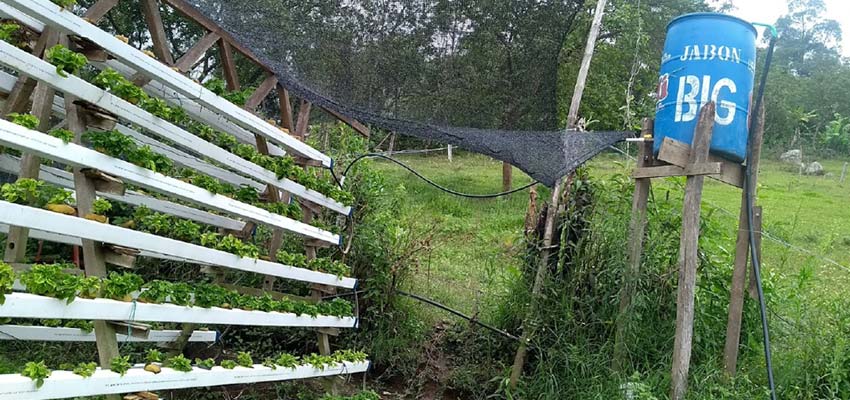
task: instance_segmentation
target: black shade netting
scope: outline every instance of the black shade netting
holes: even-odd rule
[[[186,0],[191,5],[222,28],[277,75],[280,83],[296,96],[378,128],[410,136],[453,145],[511,163],[544,184],[551,186],[556,180],[627,134],[622,132],[569,133],[558,129],[557,90],[559,54],[578,15],[584,8],[584,0],[404,0]]]

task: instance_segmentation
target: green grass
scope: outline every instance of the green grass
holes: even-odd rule
[[[475,313],[480,298],[479,291],[500,291],[500,277],[515,273],[520,262],[522,232],[528,201],[528,192],[524,191],[502,199],[477,200],[455,197],[436,190],[402,169],[388,163],[377,163],[392,185],[405,185],[408,198],[403,211],[408,223],[433,226],[436,232],[432,254],[416,273],[411,290],[466,312]],[[772,237],[789,243],[805,251],[788,247],[769,238],[764,238],[763,261],[765,272],[793,275],[805,268],[813,272],[815,281],[829,293],[838,294],[850,279],[850,248],[850,179],[842,186],[837,182],[844,160],[820,161],[833,176],[825,177],[799,176],[795,170],[771,159],[763,159],[759,180],[759,203],[764,209],[764,229]],[[404,161],[426,176],[447,187],[468,193],[492,193],[501,191],[501,163],[485,157],[472,155],[456,156],[450,164],[443,155],[419,156],[401,156]],[[741,199],[741,190],[708,178],[703,193],[703,217],[718,219],[728,231],[725,248],[733,253]],[[606,154],[588,163],[593,175],[601,178],[615,174],[628,174],[634,164],[621,156]],[[679,200],[682,196],[683,178],[653,180],[653,194]],[[530,182],[530,178],[514,168],[514,187]],[[835,266],[824,258],[841,265]]]

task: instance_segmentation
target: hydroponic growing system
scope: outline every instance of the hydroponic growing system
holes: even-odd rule
[[[0,146],[10,150],[0,155],[0,171],[75,194],[76,208],[70,213],[4,198],[0,202],[0,232],[7,234],[6,261],[20,276],[0,306],[0,319],[13,318],[12,323],[0,326],[0,340],[17,340],[97,343],[101,367],[87,377],[71,371],[52,371],[40,379],[19,374],[0,375],[0,400],[36,400],[303,379],[365,372],[370,364],[360,352],[337,352],[331,357],[327,337],[338,329],[357,327],[357,318],[341,299],[330,305],[320,299],[337,288],[355,288],[356,280],[316,263],[316,248],[341,245],[341,236],[312,224],[314,215],[325,209],[346,217],[352,212],[348,203],[332,197],[337,192],[312,180],[316,175],[307,168],[332,168],[332,159],[294,136],[291,110],[282,110],[281,128],[255,114],[253,110],[275,87],[288,108],[288,94],[270,75],[242,108],[184,75],[213,44],[219,43],[227,70],[233,73],[229,43],[212,31],[179,61],[163,54],[162,25],[156,0],[139,0],[148,23],[157,59],[94,25],[118,1],[104,0],[90,8],[84,18],[50,0],[0,0],[0,18],[27,33],[28,42],[0,41],[0,97],[5,97],[0,125]],[[139,363],[123,373],[110,371],[109,364],[120,355],[118,343],[130,342],[182,343],[216,341],[218,332],[195,329],[195,324],[317,328],[321,331],[319,347],[324,359],[304,357],[300,363],[180,367],[164,364],[156,374]],[[72,292],[71,298],[47,295],[25,284],[23,275],[41,268],[24,262],[27,239],[81,247],[85,278],[97,287],[108,286],[107,265],[131,268],[138,257],[203,265],[216,276],[215,296],[203,293],[200,287],[182,301],[176,292],[155,301],[145,301],[145,290],[155,290],[156,281],[122,298]],[[90,218],[101,199],[147,210],[175,224],[182,221],[219,230],[194,241]],[[101,75],[86,80],[48,55],[55,46],[89,56],[88,61]],[[123,141],[155,155],[141,162],[82,139],[93,132],[107,132],[106,138]],[[257,226],[265,226],[274,233],[266,260],[250,254],[250,246],[239,241]],[[304,237],[306,263],[278,260],[278,251],[284,234]],[[264,288],[245,288],[225,284],[222,271],[229,270],[265,275]],[[14,325],[15,318],[94,321],[93,332],[71,327]],[[307,298],[272,292],[275,278],[310,283],[314,295]],[[210,187],[208,177],[224,186],[258,194],[255,202]],[[39,127],[13,123],[8,113],[30,113],[42,119]],[[182,323],[183,330],[159,330],[146,327],[147,322]],[[192,172],[177,176],[159,168],[159,162]],[[53,133],[57,128],[73,134],[73,141]],[[290,211],[294,204],[303,214],[299,221]],[[202,304],[203,299],[217,297],[221,303]],[[58,126],[49,126],[50,117],[63,122]],[[141,90],[133,93],[129,81]],[[227,80],[231,90],[239,84]],[[159,282],[168,287],[178,282]]]

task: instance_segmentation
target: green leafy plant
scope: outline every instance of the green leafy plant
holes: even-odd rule
[[[302,358],[305,364],[308,364],[319,370],[323,370],[327,367],[335,363],[334,359],[330,356],[324,356],[313,353],[309,355]]]
[[[94,325],[91,321],[81,320],[70,320],[65,322],[64,326],[68,328],[75,328],[79,329],[83,332],[88,334],[94,331]]]
[[[49,135],[60,139],[66,144],[72,142],[75,138],[75,134],[71,131],[66,129],[58,128],[59,129],[54,129],[48,132]]]
[[[42,387],[45,379],[51,375],[51,371],[45,364],[43,360],[39,362],[27,362],[21,374],[22,375],[31,379],[35,382],[36,388]]]
[[[163,361],[163,355],[159,350],[155,349],[150,349],[146,354],[145,359],[146,363],[150,364],[151,363],[158,363]]]
[[[231,234],[228,234],[220,239],[215,246],[216,249],[232,253],[241,256],[239,257],[254,258],[259,258],[259,250],[255,245],[243,242]]]
[[[171,282],[159,280],[154,280],[143,285],[144,290],[141,293],[138,298],[139,301],[147,303],[160,304],[165,302],[173,294],[174,286]]]
[[[290,253],[283,250],[279,250],[277,254],[277,260],[279,263],[299,268],[306,268],[308,261],[306,255],[302,254],[294,253]]]
[[[274,361],[276,365],[287,368],[295,369],[299,365],[299,357],[293,355],[288,353],[280,353]]]
[[[90,299],[94,299],[100,295],[100,291],[102,287],[102,282],[100,278],[91,276],[93,277],[87,277],[80,279],[78,283],[79,297]]]
[[[237,365],[236,361],[232,360],[223,360],[222,362],[221,360],[220,366],[225,369],[234,369]]]
[[[0,25],[0,40],[12,43],[14,35],[20,30],[20,25],[13,23],[4,23]]]
[[[186,306],[190,306],[192,301],[192,287],[188,284],[183,282],[173,283],[171,290],[172,290],[170,302],[177,305]]]
[[[99,199],[94,200],[92,206],[92,210],[95,214],[104,215],[110,211],[111,211],[113,207],[111,201],[101,198],[97,198]]]
[[[123,376],[125,375],[128,370],[132,368],[132,366],[129,361],[130,357],[129,355],[127,356],[118,356],[111,359],[110,364],[110,370]]]
[[[335,362],[364,362],[368,359],[368,355],[366,353],[347,349],[335,351],[331,356]]]
[[[200,284],[195,286],[194,295],[194,304],[202,308],[219,307],[228,302],[228,290],[213,284]]]
[[[67,77],[70,74],[75,74],[81,69],[87,65],[88,59],[83,55],[75,52],[60,44],[58,44],[46,51],[46,60],[56,67],[56,73],[63,77]]]
[[[320,303],[317,305],[319,314],[341,317],[345,317],[353,315],[353,307],[352,303],[340,298],[336,298],[330,301]]]
[[[239,352],[237,355],[236,363],[240,366],[248,368],[253,368],[254,363],[250,353],[248,352]]]
[[[75,298],[81,279],[79,276],[68,273],[64,271],[66,266],[61,264],[39,264],[32,267],[21,275],[20,279],[30,293],[65,300],[70,304]]]
[[[129,296],[134,292],[141,290],[143,282],[142,278],[135,274],[131,273],[122,273],[110,272],[108,278],[104,280],[103,287],[103,296],[110,299],[125,301],[130,301],[133,299]]]
[[[203,360],[199,358],[195,358],[195,365],[200,368],[208,370],[212,369],[215,365],[215,360],[211,358],[203,359]]]
[[[199,241],[201,234],[201,226],[193,221],[181,219],[177,219],[173,225],[172,234],[173,238],[176,239],[191,243],[196,243]]]
[[[4,304],[5,300],[5,295],[12,293],[13,286],[15,279],[15,273],[14,269],[10,265],[0,261],[0,305]]]
[[[11,113],[7,115],[8,120],[11,122],[24,127],[31,130],[36,130],[40,123],[39,119],[31,114]]]
[[[181,353],[179,355],[169,358],[166,363],[167,366],[177,371],[188,372],[192,371],[192,367],[191,360],[187,359]]]
[[[275,370],[277,369],[277,365],[275,364],[274,359],[270,358],[266,358],[262,363],[262,365],[269,368],[273,370]]]
[[[97,369],[97,364],[94,362],[87,363],[80,363],[75,367],[74,367],[72,372],[77,375],[81,376],[85,378],[91,377]]]

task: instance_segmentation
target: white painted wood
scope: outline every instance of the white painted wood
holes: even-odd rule
[[[91,378],[83,378],[68,371],[54,371],[41,388],[36,389],[32,379],[16,374],[0,375],[0,400],[42,400],[89,396],[101,394],[131,393],[145,391],[154,391],[253,383],[292,380],[367,372],[369,366],[369,361],[356,363],[344,363],[326,367],[321,370],[309,365],[299,366],[295,368],[281,368],[273,369],[256,364],[251,368],[237,367],[231,371],[218,366],[208,370],[196,368],[189,372],[176,371],[169,368],[163,368],[159,375],[144,371],[140,365],[128,371],[123,377],[116,373],[106,370],[97,370]]]
[[[279,188],[294,195],[346,215],[350,214],[352,208],[344,206],[339,202],[287,179],[278,179],[275,173],[216,146],[109,93],[75,76],[61,77],[55,73],[55,67],[46,62],[7,43],[0,41],[0,63],[47,84],[57,90],[74,94],[78,97],[108,110],[164,139],[171,141],[204,157],[208,157],[233,170],[253,177],[265,183]],[[209,166],[196,162],[190,166],[210,175],[217,174]],[[191,157],[174,161],[191,162]],[[231,176],[220,175],[224,177],[231,178]]]
[[[156,80],[152,80],[143,87],[146,93],[164,100],[170,105],[182,108],[192,117],[209,125],[218,130],[232,134],[239,142],[256,146],[256,138],[252,133],[237,125],[226,118],[202,106],[190,98],[185,96]],[[104,62],[93,62],[92,65],[101,70],[111,68],[128,78],[135,76],[137,71],[115,59]],[[281,156],[287,154],[284,150],[269,142],[270,155]]]
[[[138,302],[124,302],[106,299],[86,299],[78,298],[69,304],[62,300],[25,293],[14,293],[6,295],[6,302],[0,306],[0,317],[17,318],[90,320],[96,319],[103,320],[153,322],[179,322],[205,324],[238,325],[251,326],[354,328],[357,318],[349,317],[321,316],[313,317],[306,315],[297,316],[289,313],[237,310],[233,309],[189,307],[170,304],[150,304]]]
[[[245,227],[245,223],[234,219],[200,210],[179,204],[154,198],[128,189],[123,196],[115,194],[97,192],[98,196],[136,206],[145,206],[153,210],[178,217],[192,220],[201,223],[231,230],[240,231]],[[51,167],[40,165],[39,179],[44,181],[73,191],[74,186],[72,174],[66,171]],[[18,175],[20,164],[20,158],[7,154],[0,154],[0,171]]]
[[[95,342],[95,336],[94,332],[87,333],[77,328],[34,326],[8,325],[0,325],[0,340],[13,340],[59,342]],[[182,332],[178,330],[150,330],[147,338],[141,338],[120,333],[117,334],[117,340],[121,343],[129,342],[138,343],[165,343],[175,341]],[[196,330],[190,335],[189,342],[216,342],[218,331],[212,331]]]
[[[226,116],[236,124],[254,133],[258,134],[300,156],[321,162],[325,167],[333,167],[331,158],[293,137],[288,135],[249,112],[216,95],[199,84],[93,25],[47,0],[3,0],[18,10],[44,23],[67,33],[81,36],[98,44],[115,57],[148,77],[159,81],[211,110]]]
[[[16,9],[10,5],[0,1],[0,17],[8,19],[14,19],[37,32],[43,31],[45,25],[40,21]]]
[[[105,155],[72,143],[65,143],[61,140],[36,131],[32,131],[7,121],[0,120],[0,144],[78,167],[96,168],[108,174],[121,178],[125,181],[152,190],[171,195],[179,199],[204,206],[215,210],[232,214],[257,222],[336,245],[340,244],[340,236],[327,231],[284,217],[221,195],[216,195],[193,185]]]
[[[264,260],[245,258],[229,253],[129,229],[30,207],[0,201],[0,223],[16,226],[22,226],[37,230],[117,245],[176,257],[196,263],[219,266],[242,271],[251,272],[302,281],[340,287],[353,288],[357,280],[350,278],[340,278],[335,275],[288,266]]]
[[[70,245],[75,246],[82,246],[82,241],[80,238],[36,230],[30,229],[29,234],[29,238],[36,240],[42,240],[50,242]],[[193,261],[180,258],[147,251],[141,250],[138,256],[166,260],[179,262],[198,263]],[[0,232],[5,234],[9,232],[9,225],[0,223]],[[23,286],[14,286],[14,290],[22,291],[24,290]]]

